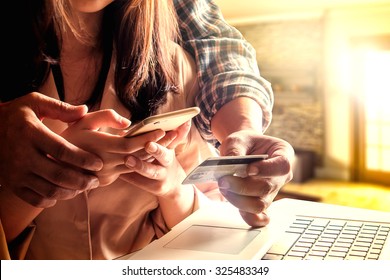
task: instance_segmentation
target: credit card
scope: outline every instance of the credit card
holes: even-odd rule
[[[244,177],[247,175],[246,171],[247,165],[253,162],[265,159],[269,156],[264,154],[262,155],[257,155],[235,156],[226,156],[212,157],[205,160],[192,171],[191,171],[183,182],[183,184],[190,184],[203,183],[207,182],[216,181],[220,178],[227,175],[231,175],[235,176]]]

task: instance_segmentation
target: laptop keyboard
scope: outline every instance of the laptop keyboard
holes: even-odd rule
[[[273,245],[262,259],[265,260],[304,260],[308,259],[319,260],[329,259],[342,260],[350,260],[354,259],[359,260],[375,260],[379,258],[382,249],[389,235],[390,229],[390,223],[382,223],[322,218],[301,216],[297,216],[295,220],[283,234],[278,242]]]

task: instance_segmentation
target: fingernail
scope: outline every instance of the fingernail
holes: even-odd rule
[[[126,166],[131,168],[135,167],[136,163],[136,161],[134,157],[133,156],[129,156],[126,161],[126,163],[125,161]]]
[[[228,180],[222,179],[219,181],[219,189],[222,190],[228,190],[230,187],[229,183],[226,181]]]
[[[220,189],[220,193],[225,197],[228,195],[228,191],[226,190]]]
[[[258,167],[254,166],[250,166],[248,170],[248,174],[249,176],[253,176],[258,175],[259,171]]]
[[[91,166],[92,171],[98,171],[102,169],[103,165],[103,164],[102,160],[98,159],[94,161]]]
[[[157,147],[156,143],[152,142],[150,142],[147,147],[147,151],[151,153],[155,153],[157,151]]]
[[[98,179],[99,178],[93,177],[91,181],[90,182],[90,189],[94,189],[98,187],[100,183]]]
[[[167,142],[171,143],[171,142],[177,138],[177,136],[178,136],[176,131],[172,131],[168,134],[167,135],[168,137]]]
[[[120,123],[127,127],[129,127],[131,125],[131,121],[128,119],[123,117],[120,119]]]

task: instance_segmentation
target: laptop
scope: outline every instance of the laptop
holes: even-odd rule
[[[284,198],[273,202],[268,211],[271,221],[267,226],[259,228],[252,228],[245,223],[236,208],[227,202],[212,202],[208,205],[201,208],[177,225],[168,233],[139,251],[119,258],[123,260],[156,260],[160,259],[173,260],[289,260],[305,260],[309,259],[322,260],[347,260],[351,259],[370,260],[390,260],[390,213],[372,210],[288,198]]]

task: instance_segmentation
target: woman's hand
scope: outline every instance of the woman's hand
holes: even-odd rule
[[[170,149],[175,149],[176,153],[180,152],[182,152],[177,150],[180,145],[184,142],[185,142],[191,128],[191,121],[187,121],[176,129],[172,131],[168,131],[164,137],[157,142],[159,144]],[[133,154],[133,155],[139,159],[150,162],[154,160],[154,159],[149,153],[144,150],[141,150],[137,152]]]
[[[180,186],[186,175],[175,155],[176,153],[175,148],[184,141],[187,137],[191,127],[191,122],[189,121],[177,128],[176,130],[168,132],[167,135],[157,142],[149,142],[145,145],[145,149],[126,157],[126,166],[137,174],[126,174],[121,176],[121,178],[138,186],[146,191],[150,192],[157,196],[167,196],[173,192],[179,186]]]
[[[247,170],[248,177],[243,178],[232,176],[225,176],[219,180],[220,190],[227,200],[240,209],[240,212],[243,218],[249,225],[256,226],[263,226],[269,223],[269,218],[266,213],[266,211],[281,188],[292,179],[292,163],[294,159],[294,151],[291,145],[287,142],[281,139],[263,135],[255,130],[243,130],[231,134],[224,140],[220,147],[221,155],[245,155],[268,154],[268,159],[250,164]]]
[[[191,123],[189,122],[166,134],[176,134],[171,136],[172,141],[167,144],[162,139],[163,144],[155,142],[148,142],[145,146],[144,152],[148,155],[144,160],[132,155],[127,157],[126,162],[127,167],[135,172],[131,174],[122,174],[120,178],[158,197],[161,212],[168,227],[172,227],[189,215],[193,211],[194,207],[195,191],[193,185],[182,185],[182,182],[186,176],[186,174],[176,157],[175,150],[179,144],[183,142],[189,132]]]
[[[70,142],[88,151],[97,155],[102,159],[104,164],[102,169],[94,173],[98,178],[101,186],[105,186],[110,184],[116,180],[120,175],[131,171],[124,163],[126,157],[130,154],[138,152],[143,149],[147,142],[160,140],[165,134],[162,130],[157,130],[149,133],[134,137],[127,138],[113,134],[102,132],[108,128],[121,130],[129,126],[130,121],[122,117],[112,110],[101,110],[95,112],[89,113],[79,121],[73,124],[61,134],[62,136]]]
[[[155,159],[153,162],[144,161],[134,156],[127,156],[126,166],[135,173],[122,175],[121,178],[131,183],[148,192],[160,197],[174,195],[180,187],[186,175],[180,164],[176,159],[174,150],[165,147],[155,142],[150,142],[145,145],[145,150],[151,157]]]

